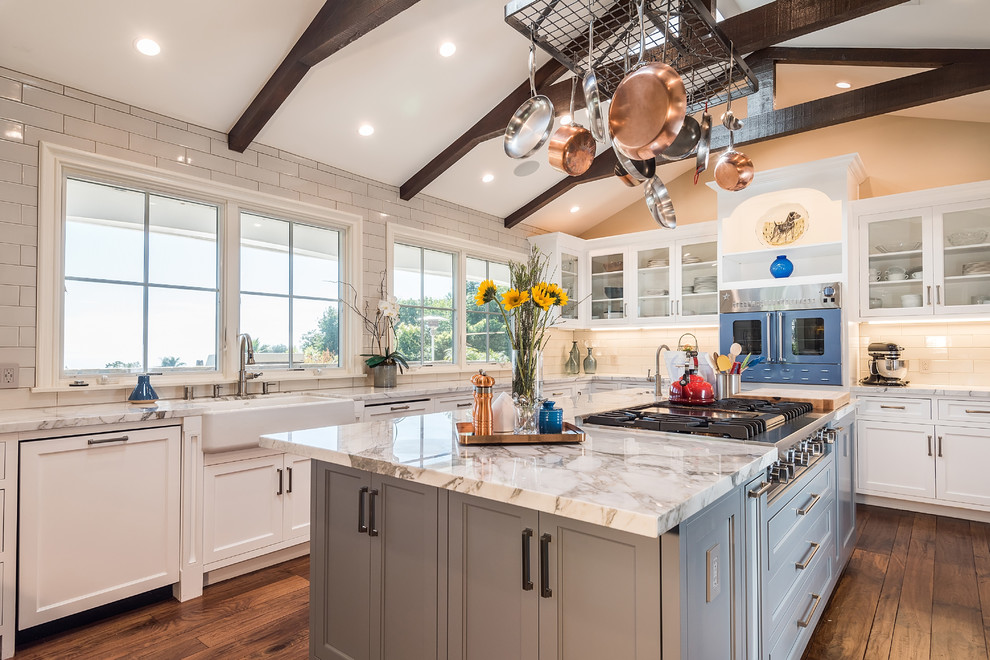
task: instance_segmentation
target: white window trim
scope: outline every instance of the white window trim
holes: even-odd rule
[[[155,383],[168,386],[231,382],[237,380],[238,357],[240,211],[268,214],[286,220],[337,229],[343,233],[342,252],[344,267],[341,274],[344,279],[363,291],[362,218],[356,215],[145,165],[49,143],[39,142],[39,191],[37,299],[36,384],[32,391],[66,391],[74,379],[61,376],[63,296],[62,292],[64,235],[63,217],[65,176],[75,175],[215,203],[220,207],[219,245],[220,331],[217,371],[208,373],[168,373],[155,377]],[[361,346],[361,324],[350,310],[341,324],[340,367],[319,367],[298,371],[274,371],[263,380],[279,381],[319,378],[351,378],[364,376],[363,364],[358,356]],[[133,383],[132,375],[112,375],[107,385],[116,388]],[[86,382],[96,385],[97,377],[85,377]]]
[[[481,245],[474,241],[444,235],[400,225],[390,221],[386,225],[386,270],[389,296],[394,289],[392,278],[394,259],[393,255],[395,242],[406,243],[414,246],[438,250],[455,254],[455,264],[454,303],[456,308],[455,323],[455,350],[458,360],[450,365],[441,363],[428,366],[416,366],[412,371],[424,368],[437,372],[452,373],[476,369],[479,365],[500,363],[470,362],[466,360],[466,282],[466,261],[467,257],[492,261],[508,261],[525,262],[530,253],[488,245]]]

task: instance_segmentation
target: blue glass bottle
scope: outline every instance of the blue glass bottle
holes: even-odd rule
[[[793,263],[784,255],[780,255],[771,263],[769,271],[774,278],[784,278],[788,277],[793,273],[794,267]]]

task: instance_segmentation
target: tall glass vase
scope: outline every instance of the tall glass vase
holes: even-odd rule
[[[512,367],[512,393],[516,408],[516,433],[529,434],[538,433],[539,409],[542,390],[542,353],[534,348],[525,348],[518,351],[511,351]]]

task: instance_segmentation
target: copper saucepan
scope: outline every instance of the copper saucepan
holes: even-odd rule
[[[570,107],[571,123],[560,127],[554,132],[550,140],[548,154],[549,164],[555,169],[571,176],[578,176],[586,172],[590,167],[596,154],[597,144],[593,136],[589,130],[577,124],[574,119],[574,98],[578,80],[576,76],[572,80],[571,102]]]
[[[734,131],[742,127],[742,122],[733,116],[731,111],[732,61],[732,48],[730,43],[730,55],[727,110],[723,118],[723,123],[729,130],[729,147],[720,157],[716,164],[714,174],[717,185],[728,191],[738,191],[747,187],[753,179],[755,174],[755,168],[752,160],[745,154],[734,149]]]
[[[644,2],[639,2],[640,33],[640,49],[638,67],[626,75],[616,88],[609,110],[609,127],[614,143],[630,158],[641,160],[657,157],[675,140],[684,122],[687,95],[680,75],[670,66],[662,62],[642,63],[645,47],[645,34],[643,26]]]

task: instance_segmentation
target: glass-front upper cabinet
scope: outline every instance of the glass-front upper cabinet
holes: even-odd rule
[[[620,320],[625,318],[624,281],[624,253],[620,251],[610,251],[606,253],[590,253],[591,287],[591,320]]]
[[[902,212],[883,213],[864,217],[861,233],[863,237],[861,271],[866,280],[866,286],[861,286],[861,309],[864,316],[913,315],[931,313],[932,291],[935,277],[931,260],[930,240],[932,220],[930,210],[921,209]]]
[[[935,214],[936,269],[941,273],[940,281],[935,282],[935,309],[946,312],[957,311],[975,312],[984,311],[990,312],[990,199],[981,202],[938,207]]]
[[[706,315],[718,315],[718,265],[717,256],[718,252],[717,239],[707,240],[684,240],[677,243],[680,268],[680,285],[679,300],[676,304],[675,315],[683,317]]]
[[[577,254],[572,254],[565,251],[560,251],[560,285],[568,295],[569,303],[561,309],[561,317],[570,320],[578,320],[578,306],[581,296],[581,291],[579,281],[579,258]]]
[[[671,295],[672,279],[672,271],[670,261],[671,248],[669,246],[636,251],[636,308],[638,317],[642,319],[667,318],[672,315],[672,299]]]

